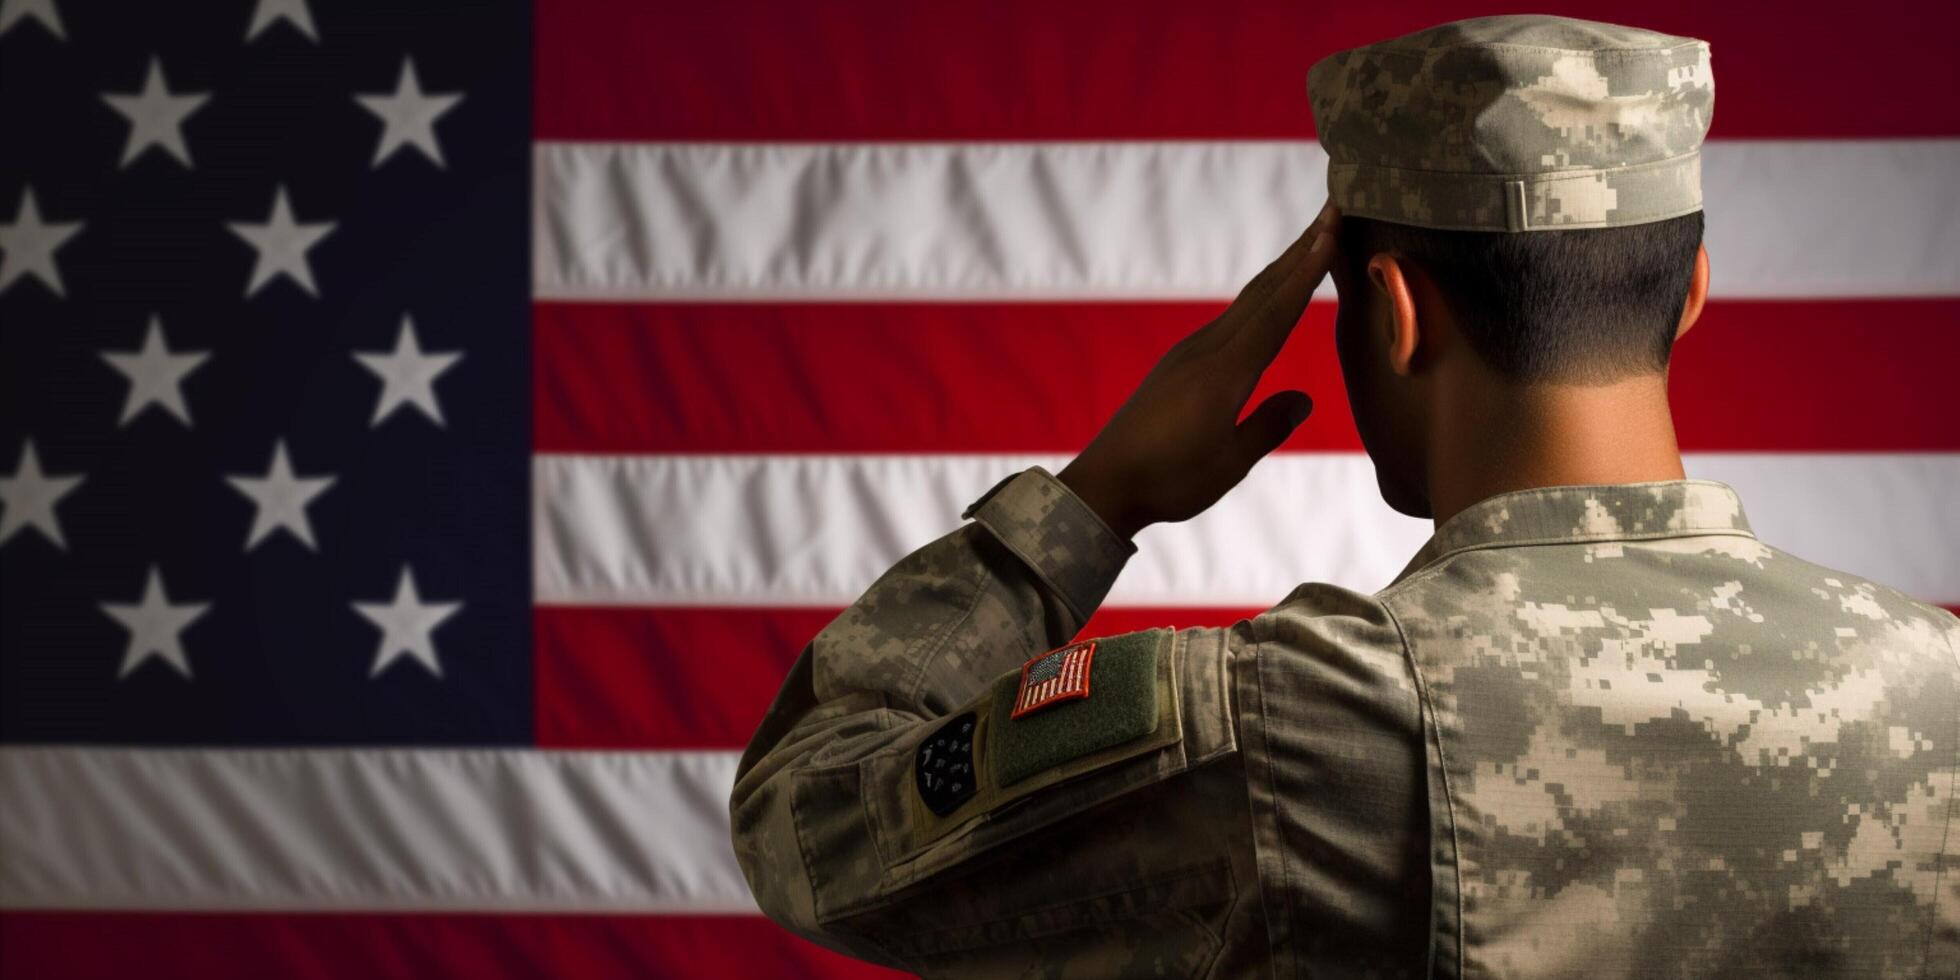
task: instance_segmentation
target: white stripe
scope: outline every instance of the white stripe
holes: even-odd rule
[[[894,455],[628,456],[540,455],[534,459],[535,597],[540,604],[843,606],[902,556],[959,524],[959,511],[1003,476],[1036,463],[1058,472],[1068,457],[1051,455]],[[1275,603],[1301,582],[1323,581],[1369,593],[1384,586],[1430,535],[1431,524],[1393,513],[1380,501],[1370,461],[1359,453],[1283,455],[1268,459],[1213,509],[1191,522],[1147,528],[1109,601],[1130,606],[1224,605],[1257,608]],[[1749,454],[1688,455],[1688,473],[1734,485],[1759,537],[1800,557],[1887,584],[1930,602],[1960,603],[1960,512],[1952,489],[1960,484],[1960,454]]]
[[[1314,142],[1126,142],[741,144],[541,142],[535,146],[534,294],[541,299],[608,300],[1227,298],[1306,225],[1325,197],[1325,156]],[[1960,224],[1946,205],[1960,164],[1960,139],[1716,141],[1704,146],[1703,180],[1714,296],[1768,298],[1960,295]]]
[[[204,910],[506,910],[555,912],[736,913],[756,911],[730,849],[727,811],[737,752],[603,752],[328,750],[246,751],[10,747],[0,751],[0,904],[9,908]]]

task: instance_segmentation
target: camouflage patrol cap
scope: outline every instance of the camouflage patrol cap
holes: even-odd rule
[[[1515,232],[1633,225],[1676,217],[1702,208],[1699,149],[1712,119],[1713,85],[1708,42],[1620,25],[1540,14],[1473,17],[1327,56],[1311,66],[1307,88],[1321,143],[1328,155],[1328,194],[1342,213],[1429,228]]]

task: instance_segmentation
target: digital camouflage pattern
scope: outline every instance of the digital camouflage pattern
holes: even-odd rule
[[[1451,518],[1415,560],[1422,567],[1379,595],[1400,627],[1433,725],[1428,761],[1439,941],[1453,934],[1466,972],[1521,976],[1709,976],[1767,972],[1797,976],[1919,976],[1960,971],[1953,929],[1960,916],[1960,869],[1945,883],[1942,969],[1930,965],[1949,837],[1960,748],[1960,672],[1954,616],[1878,585],[1777,551],[1751,535],[1737,495],[1720,482],[1675,481],[1602,487],[1536,489],[1497,496]]]
[[[936,976],[1960,976],[1960,806],[1960,619],[1874,583],[1806,562],[1758,541],[1730,487],[1702,480],[1545,488],[1495,495],[1447,519],[1392,583],[1373,595],[1308,583],[1263,614],[1225,628],[1167,630],[1166,731],[1081,757],[938,818],[918,801],[913,753],[945,718],[974,709],[984,718],[994,682],[1075,636],[1134,550],[1039,466],[1004,480],[966,512],[974,521],[905,557],[805,648],[741,762],[731,804],[735,852],[763,911],[809,939],[872,961]]]
[[[1328,191],[1343,214],[1432,228],[1513,232],[1634,225],[1679,216],[1702,208],[1699,149],[1712,120],[1714,92],[1709,45],[1704,41],[1595,21],[1529,14],[1473,17],[1327,56],[1310,68],[1307,89],[1320,140],[1329,158]]]

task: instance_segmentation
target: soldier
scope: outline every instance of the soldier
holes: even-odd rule
[[[762,910],[811,941],[869,960],[937,976],[1814,975],[1952,976],[1960,972],[1960,876],[1955,789],[1960,750],[1960,620],[1881,585],[1807,562],[1757,539],[1731,486],[1684,477],[1665,398],[1668,352],[1699,317],[1708,287],[1698,160],[1714,97],[1706,42],[1604,23],[1527,14],[1466,19],[1324,58],[1308,73],[1309,96],[1328,158],[1329,207],[1224,313],[1174,346],[1085,450],[1056,476],[1037,466],[1004,479],[965,511],[972,522],[903,558],[804,649],[743,758],[731,802],[735,851]],[[1335,341],[1356,423],[1390,506],[1435,521],[1434,535],[1378,593],[1305,583],[1265,613],[1225,628],[1161,629],[1070,642],[1110,589],[1145,525],[1191,518],[1219,498],[1308,414],[1305,393],[1279,393],[1237,421],[1252,390],[1330,271],[1340,296]]]

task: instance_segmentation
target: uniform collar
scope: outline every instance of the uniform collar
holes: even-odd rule
[[[1630,483],[1549,486],[1506,492],[1483,499],[1447,519],[1394,579],[1395,583],[1446,556],[1470,549],[1584,541],[1632,540],[1715,534],[1754,536],[1745,518],[1739,496],[1729,485],[1712,480],[1684,479]]]

